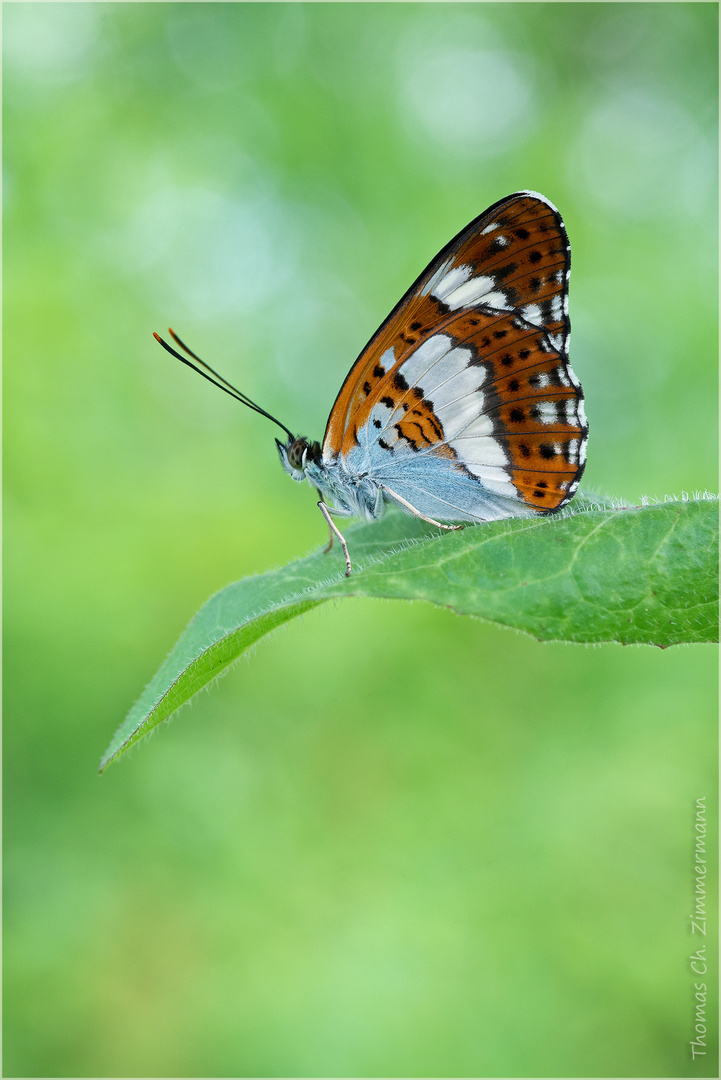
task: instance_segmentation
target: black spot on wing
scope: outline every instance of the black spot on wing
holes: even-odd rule
[[[508,243],[503,241],[500,237],[492,241],[481,255],[481,259],[490,258],[501,251],[508,246]]]
[[[512,262],[502,267],[494,268],[493,272],[494,282],[494,286],[497,287],[499,283],[503,282],[506,278],[516,271],[518,267],[518,263]]]
[[[558,321],[558,317],[554,312],[554,300],[550,298],[541,302],[540,306],[542,315],[543,322],[546,324]]]
[[[443,432],[434,419],[433,406],[432,402],[424,401],[423,403],[428,411],[427,418],[431,425],[439,441],[443,438]]]
[[[406,432],[402,432],[400,424],[393,425],[396,429],[400,438],[404,438],[408,442],[412,449],[417,451],[419,447],[419,443]],[[420,437],[427,445],[432,445],[431,441],[427,437],[424,433],[421,424],[417,422],[412,421],[410,422],[406,422],[406,426],[410,423],[413,427],[417,428]]]

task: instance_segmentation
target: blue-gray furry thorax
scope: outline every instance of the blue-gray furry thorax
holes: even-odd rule
[[[313,444],[307,444],[300,452],[300,458],[297,448],[307,441],[299,439],[287,446],[277,441],[282,467],[297,483],[305,480],[323,496],[324,501],[329,500],[337,512],[344,516],[357,516],[371,520],[381,517],[385,508],[383,493],[378,482],[369,478],[364,469],[370,462],[353,462],[354,468],[349,470],[338,458],[328,459],[320,455],[312,456]]]
[[[305,475],[310,484],[320,490],[324,497],[330,497],[336,509],[342,512],[368,519],[376,519],[382,516],[385,508],[385,503],[382,490],[378,482],[363,475],[348,471],[338,459],[329,461],[311,462],[306,465]]]

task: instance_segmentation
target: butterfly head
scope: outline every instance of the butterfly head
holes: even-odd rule
[[[300,481],[305,480],[305,469],[310,462],[320,463],[321,449],[319,442],[311,442],[304,437],[298,438],[292,438],[285,444],[276,438],[276,442],[283,467],[295,480]]]

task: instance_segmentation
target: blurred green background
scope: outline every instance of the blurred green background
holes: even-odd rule
[[[521,187],[542,191],[562,209],[573,247],[571,360],[586,389],[591,435],[586,489],[630,499],[716,487],[716,4],[4,4],[6,693],[5,706],[5,1076],[717,1076],[715,1049],[691,1062],[694,1006],[690,953],[714,941],[691,935],[694,800],[702,796],[715,814],[715,650],[552,646],[424,606],[358,601],[321,609],[285,628],[156,737],[98,779],[95,768],[112,732],[201,602],[229,581],[279,565],[326,541],[312,494],[281,474],[270,426],[169,359],[150,337],[171,324],[197,351],[292,428],[318,439],[340,383],[364,343],[434,253],[490,203]]]

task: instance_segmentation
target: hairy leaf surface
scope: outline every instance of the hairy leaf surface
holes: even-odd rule
[[[320,551],[280,569],[239,581],[219,591],[201,608],[117,732],[101,762],[101,770],[184,704],[269,631],[331,598],[354,596],[423,600],[531,634],[541,641],[667,645],[718,641],[718,505],[715,499],[692,499],[634,508],[582,509],[558,517],[514,519],[467,527],[460,531],[440,534],[435,527],[394,511],[379,522],[356,525],[345,532],[355,572],[347,579],[338,545],[326,556]]]

